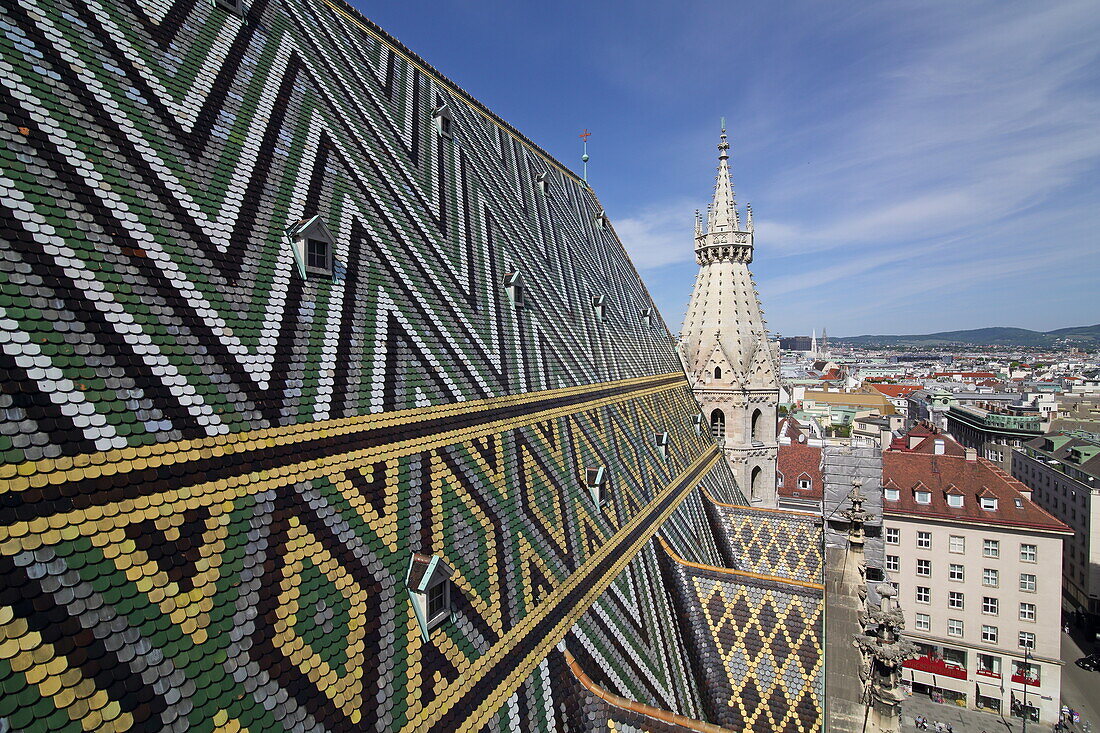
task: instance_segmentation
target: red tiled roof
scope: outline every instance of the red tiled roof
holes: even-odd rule
[[[870,385],[875,390],[889,397],[900,397],[905,396],[912,392],[922,388],[920,385],[879,384],[878,382]]]
[[[937,434],[926,437],[907,452],[936,455],[936,441],[943,441],[943,451],[942,455],[961,457],[965,456],[965,448],[959,444],[946,434]]]
[[[900,498],[896,501],[884,500],[884,514],[918,515],[932,518],[1008,526],[1028,527],[1048,531],[1071,534],[1072,530],[1028,499],[1022,492],[1028,488],[985,459],[969,461],[959,456],[886,450],[883,454],[883,482],[892,481],[899,489]],[[945,498],[950,485],[965,497],[963,507],[949,507]],[[916,504],[913,488],[919,484],[931,493],[931,504]],[[995,496],[998,500],[996,510],[985,510],[980,507],[979,496]]]
[[[823,480],[820,469],[821,455],[821,447],[795,442],[790,445],[782,445],[778,446],[777,472],[783,476],[783,485],[777,487],[779,495],[784,497],[817,500],[823,499]],[[808,491],[798,489],[797,479],[804,474],[811,480],[811,487]]]
[[[841,377],[840,371],[836,369],[832,369],[827,372],[821,375],[820,380],[825,381],[840,379]]]

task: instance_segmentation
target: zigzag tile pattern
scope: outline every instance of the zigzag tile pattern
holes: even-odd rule
[[[617,694],[693,718],[707,714],[655,534],[698,563],[719,564],[722,554],[702,492],[728,503],[745,502],[720,455],[695,424],[697,409],[665,327],[591,190],[557,162],[351,8],[333,0],[254,0],[241,18],[206,0],[0,0],[0,421],[0,718],[15,730],[235,730],[270,731],[627,730],[650,723],[588,714],[556,646],[566,638]],[[405,575],[412,553],[437,554],[453,569],[453,615],[424,638],[405,589]],[[332,277],[303,276],[287,236],[289,226],[317,214],[336,239]],[[598,507],[585,484],[586,470],[606,469],[608,501]],[[444,102],[451,114],[453,139],[436,134],[431,112]],[[522,273],[523,303],[515,305],[502,286],[506,272]]]

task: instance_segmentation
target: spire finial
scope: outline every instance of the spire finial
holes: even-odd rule
[[[736,211],[728,163],[729,156],[728,152],[729,148],[728,138],[726,132],[725,117],[722,118],[720,141],[718,145],[719,155],[719,162],[713,201],[709,210],[708,221],[708,234],[720,230],[739,229],[738,215]]]

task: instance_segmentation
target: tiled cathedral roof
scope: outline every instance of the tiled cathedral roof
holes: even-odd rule
[[[257,0],[232,13],[233,1],[13,0],[0,7],[0,58],[6,64],[0,106],[0,364],[0,720],[18,730],[587,730],[600,720],[569,700],[577,685],[566,651],[609,693],[693,720],[707,715],[669,595],[658,538],[701,565],[720,562],[701,491],[731,504],[745,501],[705,430],[665,326],[591,190],[571,173],[341,2]],[[446,567],[452,611],[428,627],[411,597],[428,591],[435,567]],[[332,253],[303,262],[302,220],[332,236]],[[587,484],[592,467],[608,477],[598,492]]]

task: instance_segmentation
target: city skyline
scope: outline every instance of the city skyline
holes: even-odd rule
[[[702,2],[671,8],[639,2],[628,15],[602,6],[511,7],[496,3],[415,3],[359,7],[465,88],[574,170],[581,171],[579,132],[589,128],[589,178],[673,332],[679,330],[695,274],[691,217],[710,200],[719,117],[728,118],[732,173],[739,206],[753,203],[757,228],[756,274],[771,331],[796,335],[825,325],[833,335],[900,334],[1004,326],[1044,331],[1099,321],[1100,303],[1092,285],[1100,274],[1093,239],[1099,216],[1092,203],[1100,192],[1100,131],[1091,123],[1100,107],[1100,76],[1093,44],[1100,20],[1087,3],[896,6],[839,12],[809,4],[778,8],[753,3],[729,9]]]

